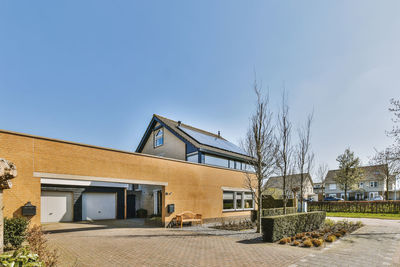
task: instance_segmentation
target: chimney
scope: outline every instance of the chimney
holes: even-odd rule
[[[181,121],[178,121],[178,126],[181,126]]]
[[[219,130],[218,133],[218,137],[221,137],[220,132]]]

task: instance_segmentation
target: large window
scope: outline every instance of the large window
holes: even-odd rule
[[[208,155],[205,155],[204,162],[206,164],[218,166],[224,167],[228,168],[229,166],[229,160],[222,158],[212,156]]]
[[[161,130],[156,131],[154,141],[154,147],[158,147],[162,145],[163,145],[164,141],[163,143],[164,138],[163,133],[163,129],[159,129]]]
[[[336,190],[336,184],[329,184],[329,189],[332,190]]]
[[[236,191],[224,191],[223,194],[223,210],[229,211],[233,211],[248,210],[254,209],[254,201],[253,194],[250,192]]]

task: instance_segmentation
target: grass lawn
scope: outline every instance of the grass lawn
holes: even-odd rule
[[[328,212],[326,213],[327,217],[341,217],[360,218],[368,218],[387,219],[400,220],[400,214],[396,214],[372,213],[356,213],[338,212]]]

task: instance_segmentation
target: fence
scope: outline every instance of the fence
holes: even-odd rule
[[[338,212],[365,213],[389,213],[391,214],[400,213],[400,201],[334,201],[336,202],[330,201],[321,201],[319,202],[308,202],[308,211],[315,211]]]

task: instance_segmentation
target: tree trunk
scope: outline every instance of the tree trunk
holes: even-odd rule
[[[386,183],[386,199],[384,200],[389,200],[389,177],[387,174]]]
[[[347,201],[347,185],[345,185],[344,192],[344,200]]]
[[[259,194],[258,206],[257,209],[258,207],[257,218],[257,227],[256,231],[257,233],[261,233],[261,223],[262,213],[261,215],[262,209],[262,196],[263,195]]]
[[[303,178],[304,180],[303,175],[303,173],[299,174],[301,175],[300,188],[300,201],[301,207],[300,211],[302,212],[304,211],[303,208]]]

